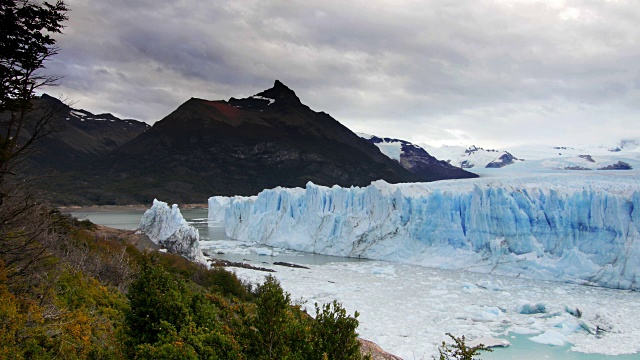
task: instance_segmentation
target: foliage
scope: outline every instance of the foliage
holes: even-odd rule
[[[456,337],[449,333],[445,333],[455,342],[450,347],[443,341],[441,345],[438,349],[439,353],[439,360],[479,360],[479,358],[474,358],[475,355],[480,355],[480,351],[485,351],[492,352],[493,350],[488,348],[482,344],[472,347],[468,347],[466,344],[465,336],[460,337]]]
[[[132,283],[127,295],[131,309],[127,314],[126,321],[129,328],[132,340],[136,343],[154,343],[158,341],[160,335],[167,330],[168,325],[175,331],[180,331],[189,319],[188,296],[183,282],[177,279],[160,267],[153,266],[148,258],[144,260],[139,277]]]
[[[0,111],[12,108],[12,103],[28,100],[34,89],[44,78],[34,73],[42,67],[45,60],[56,53],[55,42],[51,35],[62,31],[62,22],[67,19],[65,14],[68,10],[63,1],[58,1],[54,4],[46,2],[42,3],[31,1],[9,0],[1,0],[0,5],[0,17],[2,25],[2,35],[0,43],[0,51],[3,55],[0,59],[0,74],[2,78],[2,85],[0,95]]]
[[[348,316],[345,309],[335,300],[332,303],[324,304],[321,309],[316,302],[315,307],[317,316],[313,325],[313,346],[315,351],[316,359],[323,359],[319,355],[326,356],[330,359],[340,360],[341,359],[347,360],[356,359],[360,359],[360,344],[357,339],[357,335],[356,330],[359,323],[357,319],[359,315],[356,311],[353,317]]]
[[[126,307],[126,301],[122,295],[108,290],[83,274],[63,271],[56,280],[50,295],[54,302],[40,303],[32,298],[12,295],[8,290],[5,277],[0,278],[0,333],[0,358],[24,359],[51,358],[73,359],[78,358],[94,358],[115,359],[122,358],[123,343],[118,339],[117,334],[122,323],[122,309]],[[1,272],[6,271],[0,262]]]
[[[356,340],[357,314],[351,318],[337,302],[318,308],[318,320],[313,319],[291,302],[290,295],[283,290],[275,278],[269,277],[256,291],[222,268],[209,269],[171,254],[144,254],[122,240],[100,237],[94,224],[66,216],[46,205],[16,170],[33,143],[56,130],[53,125],[57,109],[35,108],[32,101],[38,87],[54,84],[59,78],[42,74],[46,60],[57,53],[54,36],[62,31],[68,8],[63,1],[50,2],[37,0],[0,0],[0,175],[0,359],[329,359],[358,359],[359,346]]]
[[[5,113],[0,124],[0,184],[4,180],[4,176],[11,173],[13,162],[37,140],[48,134],[51,130],[48,126],[53,113],[46,111],[27,128],[27,114],[32,111],[31,101],[35,95],[35,90],[43,86],[54,85],[59,77],[43,75],[38,71],[45,67],[45,61],[58,52],[53,34],[61,33],[68,9],[65,3],[59,0],[55,3],[21,0],[0,0],[0,22],[2,30],[0,34],[0,91],[0,113]]]

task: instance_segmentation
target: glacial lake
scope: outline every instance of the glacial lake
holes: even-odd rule
[[[314,302],[325,303],[337,298],[351,314],[356,310],[361,313],[359,332],[362,337],[375,342],[385,349],[406,359],[429,359],[436,354],[436,345],[445,339],[444,332],[470,337],[491,336],[511,341],[509,348],[496,348],[493,353],[484,353],[479,357],[486,360],[527,359],[623,360],[640,360],[640,293],[456,271],[436,269],[378,261],[345,258],[302,253],[239,242],[228,238],[221,223],[207,223],[207,209],[181,209],[184,218],[199,230],[203,250],[215,257],[233,261],[243,261],[257,266],[273,268],[284,289],[312,313]],[[66,211],[79,218],[88,219],[98,224],[129,230],[137,228],[144,209],[108,209],[83,208]],[[566,306],[580,308],[586,319],[603,313],[621,332],[595,336],[575,328],[579,320],[563,311]],[[551,346],[532,341],[531,338],[549,330],[566,334],[568,341],[564,346]],[[545,303],[548,311],[543,314],[524,315],[516,312],[515,307],[524,303]],[[242,278],[257,282],[264,280],[265,272],[230,267]],[[277,261],[305,264],[311,270],[288,268],[272,265]],[[619,353],[624,355],[602,355],[593,352]]]

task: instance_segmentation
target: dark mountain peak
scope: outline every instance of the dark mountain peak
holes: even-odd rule
[[[231,106],[247,110],[255,110],[262,111],[276,109],[281,109],[285,107],[298,107],[303,105],[295,92],[278,80],[275,80],[273,87],[256,94],[247,98],[240,99],[230,98],[228,102]]]
[[[68,105],[66,104],[61,100],[55,97],[49,95],[45,93],[44,93],[40,96],[39,100],[40,98],[41,103],[47,104],[50,106],[52,105],[58,107],[56,106],[61,106],[68,107]]]
[[[46,93],[44,93],[41,95],[41,99],[50,100],[59,100],[56,98],[51,96]]]
[[[273,87],[255,95],[254,97],[260,96],[261,97],[275,100],[276,103],[280,102],[281,104],[292,105],[301,104],[300,100],[295,93],[295,92],[278,80],[275,80]]]

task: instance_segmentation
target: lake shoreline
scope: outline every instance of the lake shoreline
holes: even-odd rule
[[[102,212],[128,210],[146,210],[150,208],[152,204],[147,205],[137,204],[132,204],[130,205],[102,205],[78,206],[74,205],[68,206],[59,206],[56,208],[63,212],[74,211],[83,211]],[[207,209],[209,205],[205,203],[197,204],[178,204],[180,209]]]

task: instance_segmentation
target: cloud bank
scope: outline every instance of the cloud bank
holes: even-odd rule
[[[192,0],[167,1],[67,0],[71,9],[65,35],[58,37],[61,52],[47,64],[47,72],[64,76],[60,86],[46,92],[66,95],[77,101],[76,106],[95,112],[110,111],[122,117],[141,119],[153,124],[192,96],[216,100],[249,96],[269,87],[279,78],[314,110],[327,112],[353,130],[435,144],[503,146],[525,143],[568,145],[587,143],[610,143],[623,138],[640,137],[640,127],[636,125],[640,106],[640,6],[634,1],[575,0],[536,1],[388,0],[307,2],[292,0],[270,1],[245,0],[204,2]]]

